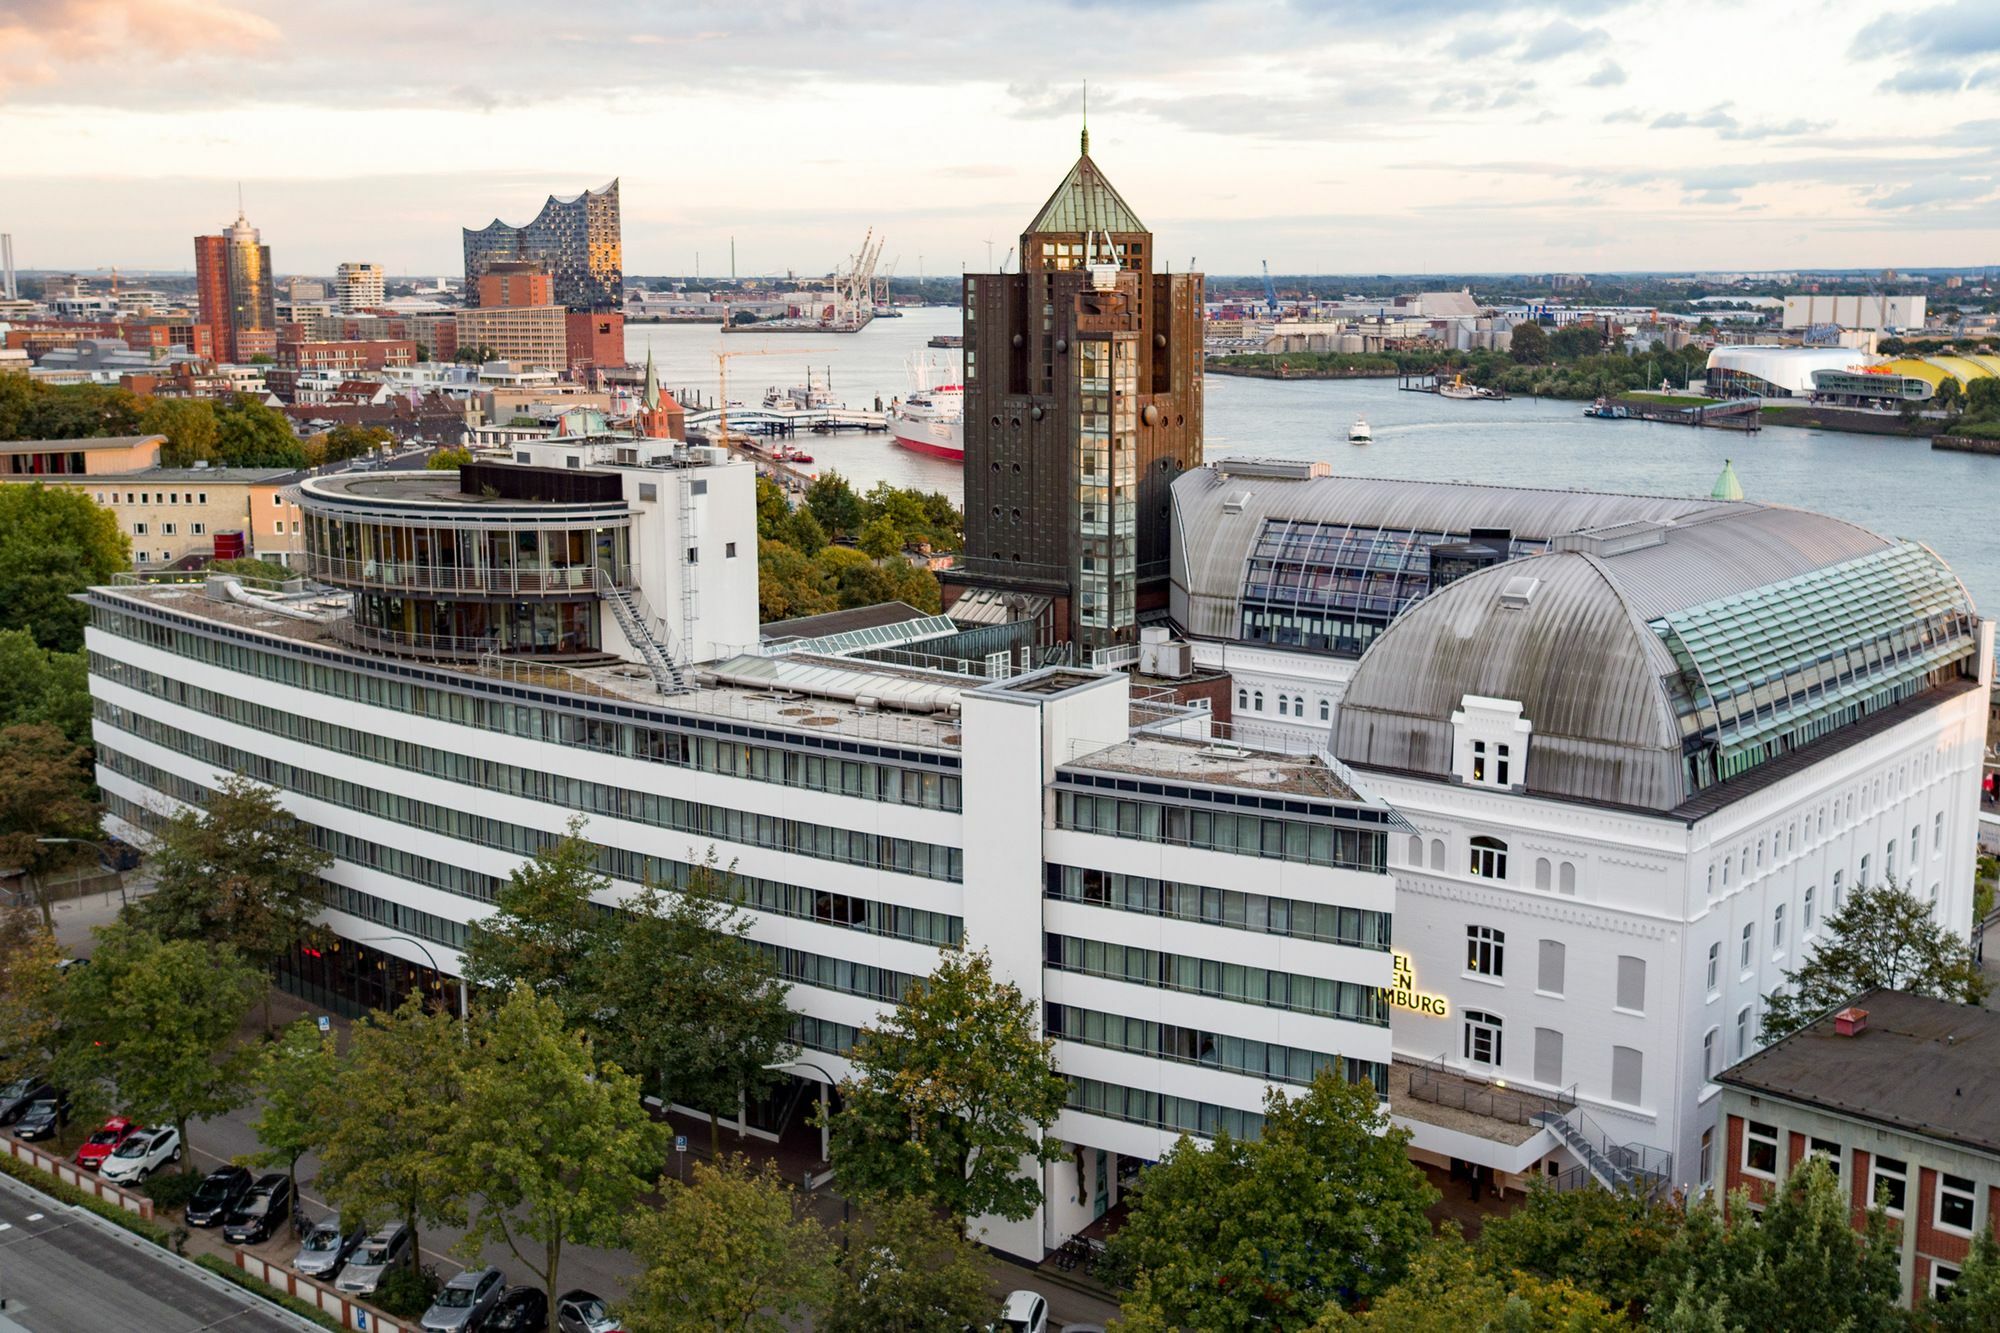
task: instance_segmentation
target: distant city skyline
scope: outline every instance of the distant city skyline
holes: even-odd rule
[[[0,99],[11,125],[0,155],[0,220],[22,269],[190,268],[189,235],[218,232],[236,213],[236,183],[280,273],[332,274],[340,261],[377,261],[392,278],[460,273],[460,226],[531,216],[546,195],[622,178],[626,273],[725,275],[734,236],[739,274],[825,273],[876,229],[899,276],[985,270],[1073,155],[1083,80],[1089,79],[1093,152],[1158,234],[1175,270],[1371,273],[1970,267],[2000,262],[2000,8],[1986,0],[1879,3],[1695,0],[1670,12],[1622,0],[1225,3],[1029,0],[1003,11],[952,2],[914,10],[875,0],[763,9],[704,0],[658,8],[629,1],[552,11],[518,0],[458,6],[257,7],[243,0],[21,0],[0,13]]]

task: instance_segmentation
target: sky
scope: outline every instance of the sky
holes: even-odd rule
[[[542,0],[0,0],[0,218],[22,268],[189,268],[193,237],[235,217],[238,188],[281,273],[328,273],[343,259],[382,262],[392,274],[459,274],[461,225],[529,221],[545,198],[621,179],[626,273],[727,273],[732,236],[740,274],[826,273],[875,231],[898,275],[982,270],[1003,255],[1074,160],[1086,81],[1093,157],[1173,258],[1213,273],[1374,273],[1776,269],[2000,264],[2000,0],[1005,0],[593,0],[557,6]]]

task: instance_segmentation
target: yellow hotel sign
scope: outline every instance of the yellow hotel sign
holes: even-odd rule
[[[1382,994],[1390,1005],[1428,1016],[1443,1018],[1448,1016],[1448,1001],[1444,996],[1420,992],[1416,989],[1411,961],[1408,954],[1396,950],[1393,954],[1393,982],[1391,987],[1382,989]]]

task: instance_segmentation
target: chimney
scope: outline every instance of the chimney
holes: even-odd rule
[[[1836,1033],[1843,1037],[1852,1037],[1862,1034],[1867,1028],[1868,1011],[1850,1005],[1837,1012],[1834,1017]]]

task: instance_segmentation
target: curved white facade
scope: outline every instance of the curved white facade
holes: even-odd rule
[[[1755,377],[1790,395],[1809,397],[1814,392],[1813,372],[1825,370],[1847,370],[1882,359],[1848,348],[1817,348],[1768,345],[1729,345],[1716,347],[1707,358],[1707,370],[1712,373],[1718,370]]]

